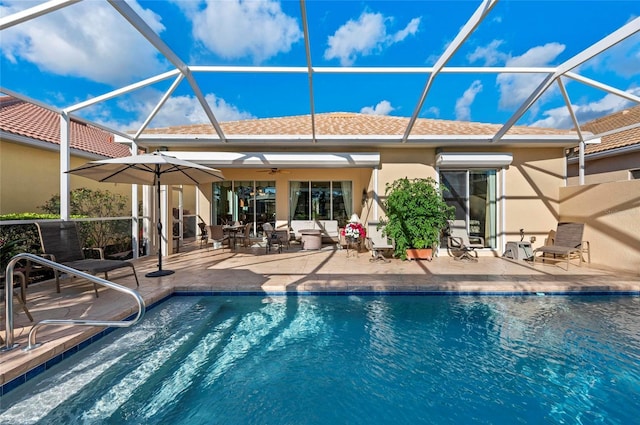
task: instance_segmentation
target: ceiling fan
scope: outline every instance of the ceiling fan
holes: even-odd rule
[[[282,173],[283,174],[288,174],[291,172],[286,170],[281,170],[277,168],[272,168],[270,169],[262,170],[258,170],[258,172],[265,172],[271,175]]]

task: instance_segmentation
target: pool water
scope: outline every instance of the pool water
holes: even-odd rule
[[[198,297],[175,297],[150,311],[137,327],[112,333],[1,398],[0,424],[87,424],[418,424],[537,424],[541,423],[592,424],[634,424],[640,416],[640,299],[636,297],[348,296],[230,296]]]

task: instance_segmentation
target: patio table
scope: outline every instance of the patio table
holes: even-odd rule
[[[320,250],[322,243],[322,235],[320,230],[316,229],[303,229],[299,231],[301,235],[302,249],[305,250]]]
[[[244,231],[244,225],[238,225],[231,225],[223,226],[223,231],[229,234],[231,241],[232,249],[235,250],[236,248],[236,236],[239,231]]]

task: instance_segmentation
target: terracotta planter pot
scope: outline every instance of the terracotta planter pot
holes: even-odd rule
[[[429,261],[433,260],[432,259],[432,255],[433,251],[431,248],[426,248],[422,249],[407,249],[406,251],[407,259],[412,260],[416,260],[423,259]]]

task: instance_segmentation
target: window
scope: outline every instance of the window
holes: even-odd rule
[[[276,192],[275,181],[224,181],[213,184],[212,224],[224,224],[237,221],[244,223],[253,223],[252,230],[253,236],[258,235],[263,223],[269,222],[275,225],[276,204],[275,206]]]
[[[445,170],[440,172],[440,180],[445,189],[443,196],[446,203],[455,207],[455,220],[466,220],[469,236],[479,236],[484,238],[486,247],[496,248],[496,170],[480,170],[470,169],[468,170]]]
[[[352,185],[352,181],[290,181],[290,216],[292,220],[337,220],[339,226],[345,225],[352,212],[353,198]]]

